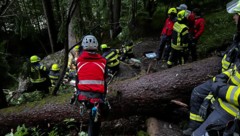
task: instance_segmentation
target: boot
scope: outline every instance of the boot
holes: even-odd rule
[[[199,122],[193,121],[192,120],[190,121],[188,126],[190,126],[185,130],[183,130],[183,135],[186,136],[191,136],[194,131],[203,123],[201,122]]]
[[[191,136],[194,130],[192,129],[194,128],[188,128],[185,130],[183,130],[183,135],[186,136]]]

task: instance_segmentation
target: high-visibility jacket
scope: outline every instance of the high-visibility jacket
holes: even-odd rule
[[[221,62],[222,64],[222,72],[226,71],[227,70],[232,66],[236,59],[237,53],[238,55],[239,50],[237,46],[237,44],[233,44],[232,47],[229,48],[224,55],[224,56]]]
[[[131,43],[132,44],[127,44],[122,47],[122,52],[127,55],[129,54],[133,54],[133,46],[135,46]]]
[[[107,62],[107,64],[108,68],[109,68],[119,65],[120,63],[119,58],[118,60],[119,54],[119,50],[115,49],[109,49],[109,50],[103,53],[102,56],[106,58]]]
[[[188,28],[185,24],[181,24],[178,22],[176,22],[175,24],[174,22],[172,37],[171,47],[176,50],[183,50],[183,48],[188,47]]]
[[[77,86],[80,91],[92,92],[101,93],[105,93],[105,75],[106,63],[106,59],[101,56],[100,54],[84,51],[83,51],[81,55],[79,57],[77,61],[77,72],[78,82]]]
[[[49,76],[51,83],[52,86],[55,86],[56,83],[59,78],[60,74],[59,71],[50,71],[49,74]]]
[[[214,87],[215,89],[216,87],[215,94],[218,98],[219,105],[227,112],[233,116],[233,117],[237,117],[239,111],[240,95],[240,87],[233,85],[229,85],[227,84],[223,85],[220,83],[219,87],[216,83],[216,86]]]
[[[213,82],[220,82],[218,81],[229,84],[230,85],[240,86],[240,73],[236,70],[235,66],[234,68],[228,70],[218,75],[213,78]]]
[[[212,79],[214,81],[212,82],[217,82],[226,83],[230,85],[239,86],[240,86],[240,73],[234,69],[230,69],[216,76]],[[200,115],[190,112],[190,119],[194,121],[201,122],[205,121],[204,120]],[[215,101],[215,97],[214,99],[212,93],[208,93],[210,94],[204,98],[207,99],[211,100],[211,104],[212,103]],[[210,88],[209,91],[211,90]]]
[[[30,77],[30,81],[33,83],[41,83],[47,80],[47,72],[46,67],[42,65],[39,63],[35,64],[37,65],[33,65],[31,66]]]

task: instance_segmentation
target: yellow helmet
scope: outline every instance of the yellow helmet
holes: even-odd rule
[[[171,8],[168,10],[168,14],[174,13],[177,14],[177,9],[175,8]]]
[[[57,65],[59,64],[53,64],[51,68],[51,70],[56,71],[60,70],[59,66]]]
[[[30,57],[30,62],[33,63],[41,61],[40,60],[40,58],[36,55],[34,55]]]
[[[188,16],[189,13],[185,10],[182,10],[178,12],[177,16],[177,20],[180,21],[181,21]]]
[[[101,50],[109,48],[107,44],[101,44]]]
[[[80,47],[79,45],[76,45],[74,48],[75,51],[79,51]]]

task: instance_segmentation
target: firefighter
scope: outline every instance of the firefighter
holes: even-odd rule
[[[118,58],[119,56],[119,50],[117,49],[112,49],[106,44],[102,44],[101,47],[102,55],[105,59],[106,57],[107,62],[107,66],[109,70],[108,73],[109,71],[108,75],[109,74],[115,75],[113,74],[118,73],[119,69],[120,62]]]
[[[239,17],[240,15],[240,6],[238,5],[232,6],[232,5],[237,2],[231,1],[233,2],[229,2],[227,8],[227,12],[230,13],[234,13],[233,18],[235,22],[235,23],[237,26],[237,32],[234,36],[232,45],[224,52],[222,62],[221,60],[222,68],[222,72],[228,70],[228,69],[233,67],[235,62],[236,61],[237,61],[239,54],[239,46],[240,36],[239,31],[240,33],[240,25],[239,21],[240,21]]]
[[[226,82],[220,80],[215,82],[214,82],[211,87],[211,92],[215,98],[217,98],[214,104],[214,109],[203,123],[194,131],[192,135],[196,136],[200,135],[204,135],[209,132],[205,131],[209,125],[212,125],[212,127],[216,126],[221,126],[224,128],[229,125],[228,123],[233,120],[236,119],[240,119],[239,113],[240,97],[240,93],[239,82],[237,85]],[[240,63],[239,63],[235,66],[236,68],[237,74],[239,77],[240,67]],[[217,134],[221,131],[220,127],[219,130],[214,130]],[[236,124],[234,125],[238,125],[240,124]]]
[[[31,85],[28,91],[33,91],[37,90],[47,94],[49,93],[49,88],[51,84],[48,76],[48,71],[46,67],[42,64],[40,63],[41,59],[36,55],[34,55],[30,57],[31,68],[30,73],[30,79]]]
[[[121,52],[122,54],[120,58],[121,61],[124,61],[126,59],[130,59],[135,57],[135,55],[133,53],[133,49],[134,45],[132,40],[128,40],[130,41],[126,41],[122,46]]]
[[[207,117],[208,115],[208,111],[211,110],[211,107],[210,107],[215,99],[212,93],[210,92],[215,90],[212,90],[213,83],[214,84],[215,84],[219,82],[224,83],[231,85],[237,86],[240,85],[240,73],[236,65],[235,68],[231,69],[228,70],[220,74],[215,76],[214,78],[209,80],[202,84],[194,88],[191,95],[190,104],[190,113],[189,118],[190,120],[188,125],[188,129],[184,130],[183,133],[185,135],[191,135],[193,131],[199,127],[204,121]],[[238,68],[240,66],[239,64]]]
[[[184,50],[185,52],[188,46],[188,41],[189,41],[188,37],[189,37],[188,33],[187,20],[188,12],[185,10],[181,10],[177,15],[177,22],[174,23],[172,36],[171,47],[171,52],[168,60],[167,63],[168,68],[173,67],[171,66],[179,64],[183,64],[185,63],[184,58]]]
[[[49,77],[51,82],[51,86],[54,87],[55,86],[58,79],[59,79],[60,73],[60,69],[58,65],[59,64],[52,64],[52,65],[51,69],[49,73]]]

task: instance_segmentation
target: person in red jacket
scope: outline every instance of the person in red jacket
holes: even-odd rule
[[[98,53],[97,54],[98,46],[98,42],[96,38],[92,35],[87,35],[83,38],[82,43],[83,52],[80,55],[77,60],[77,77],[76,81],[77,95],[78,100],[84,107],[85,105],[87,109],[90,109],[90,117],[88,131],[88,135],[91,136],[97,136],[99,133],[101,122],[99,118],[98,117],[99,115],[103,115],[101,110],[103,107],[105,102],[105,98],[107,91],[107,86],[105,80],[107,76],[106,59],[103,57]]]
[[[163,61],[167,61],[168,59],[171,48],[171,43],[170,45],[172,35],[173,27],[173,26],[176,21],[177,9],[175,8],[170,8],[168,11],[168,17],[165,22],[165,24],[162,30],[160,38],[160,42],[159,47],[157,51],[157,60],[158,60],[162,59],[163,51],[164,51]],[[165,51],[164,49],[165,47]]]
[[[195,14],[195,19],[194,26],[192,30],[190,28],[190,36],[191,34],[190,40],[191,38],[190,42],[189,49],[191,53],[192,61],[196,61],[197,59],[197,47],[196,45],[201,35],[203,34],[204,30],[205,23],[205,19],[202,17],[201,12],[199,8],[195,8],[193,11],[194,16]]]

